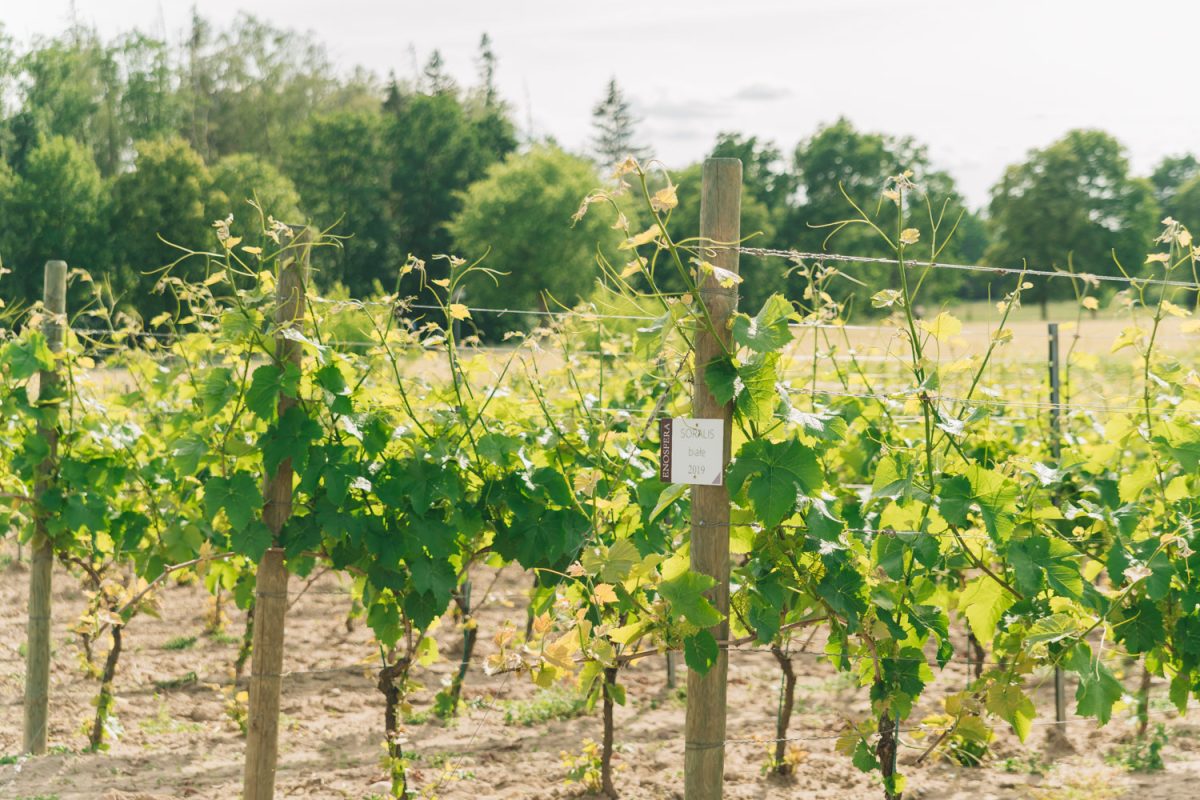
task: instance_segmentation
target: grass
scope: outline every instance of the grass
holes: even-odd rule
[[[180,636],[169,640],[163,645],[163,650],[174,651],[180,651],[192,648],[197,643],[197,637],[193,636]]]
[[[180,733],[195,733],[203,730],[205,726],[194,722],[183,722],[172,717],[166,703],[159,695],[155,716],[151,718],[140,721],[139,726],[142,730],[151,735],[160,735]]]
[[[153,681],[156,688],[165,690],[172,689],[177,689],[198,683],[198,676],[193,670],[177,678],[158,681]]]
[[[531,699],[506,701],[502,704],[505,724],[531,726],[554,720],[567,720],[583,715],[587,710],[587,699],[577,692],[566,688],[556,686],[540,690]]]
[[[241,636],[228,633],[224,631],[215,631],[208,634],[208,638],[215,643],[226,646],[240,644],[241,640]]]
[[[1087,773],[1077,772],[1062,776],[1054,774],[1046,784],[1027,789],[1032,800],[1115,800],[1124,793],[1117,771],[1110,769],[1098,768]]]

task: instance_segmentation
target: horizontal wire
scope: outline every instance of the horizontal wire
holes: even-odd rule
[[[806,735],[783,737],[750,737],[728,738],[722,742],[702,743],[691,749],[714,749],[725,744],[765,744],[798,741],[827,741],[841,739],[849,730],[841,733],[825,735]],[[921,733],[939,736],[955,729],[953,728],[933,728],[918,726],[919,727],[899,728],[894,732],[901,734]],[[1061,722],[1054,720],[1035,720],[1028,723],[1032,727],[1060,726],[1075,722],[1085,722],[1093,719],[1088,717],[1075,717],[1074,719]],[[1175,709],[1149,712],[1146,716],[1155,718],[1172,715],[1182,719],[1188,710],[1199,710],[1200,705],[1190,705],[1182,713]],[[871,737],[879,734],[876,732],[871,732]]]
[[[713,244],[705,246],[711,249],[734,250],[743,254],[765,257],[779,257],[797,260],[829,261],[868,264],[879,264],[919,268],[924,267],[997,274],[1007,276],[1027,276],[1054,278],[1069,278],[1086,281],[1093,280],[1127,284],[1168,286],[1200,290],[1200,285],[1191,282],[1149,278],[1136,278],[1088,273],[1074,273],[1042,269],[1002,267],[916,260],[901,260],[884,257],[860,256],[835,253],[820,253],[778,249]]]

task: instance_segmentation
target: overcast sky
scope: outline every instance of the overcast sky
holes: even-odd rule
[[[719,131],[735,130],[775,141],[787,151],[823,122],[845,115],[860,127],[913,136],[928,144],[934,163],[952,172],[974,205],[982,204],[1004,167],[1074,127],[1101,127],[1116,135],[1128,147],[1135,169],[1145,173],[1162,155],[1200,149],[1200,96],[1196,92],[1195,38],[1200,32],[1200,3],[1195,0],[739,0],[662,0],[658,2],[531,0],[205,0],[195,3],[208,18],[225,24],[241,9],[284,25],[317,32],[337,62],[405,76],[436,47],[460,81],[473,83],[479,34],[489,32],[500,61],[498,80],[521,125],[576,149],[587,144],[591,110],[612,75],[625,88],[643,119],[642,136],[665,162],[676,167],[705,154]],[[0,0],[0,22],[20,40],[61,31],[74,13],[108,35],[134,27],[179,40],[195,0]]]

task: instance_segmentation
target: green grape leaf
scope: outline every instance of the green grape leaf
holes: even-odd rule
[[[274,417],[280,394],[294,398],[299,388],[300,372],[296,364],[288,363],[281,369],[277,364],[264,364],[253,371],[250,384],[246,391],[245,402],[248,409],[261,419],[269,420]]]
[[[1013,596],[991,577],[986,575],[981,575],[968,582],[959,598],[959,607],[966,617],[972,632],[980,642],[987,643],[993,640],[998,623],[1013,603]]]
[[[999,472],[985,468],[973,463],[967,470],[966,476],[971,486],[973,496],[980,507],[988,533],[999,542],[1007,539],[1015,526],[1016,502],[1019,492],[1018,486],[1011,480]]]
[[[734,341],[738,346],[747,348],[755,352],[764,353],[779,350],[793,339],[789,324],[792,308],[789,302],[780,294],[776,293],[768,297],[758,313],[753,318],[743,313],[735,314],[732,321],[732,332]]]
[[[1015,684],[995,683],[988,688],[986,706],[989,711],[1009,723],[1021,742],[1025,741],[1031,729],[1033,720],[1036,715],[1036,709],[1031,699]]]
[[[858,617],[868,609],[863,594],[864,581],[858,572],[837,562],[831,563],[826,558],[826,571],[817,587],[817,593],[833,610],[846,618],[848,628],[852,633],[858,629]]]
[[[1157,476],[1155,464],[1152,459],[1144,459],[1132,469],[1124,472],[1119,480],[1118,489],[1120,498],[1123,503],[1134,503],[1144,490],[1154,482]]]
[[[255,519],[244,527],[231,529],[230,538],[231,547],[234,552],[246,556],[256,562],[261,559],[266,550],[273,544],[273,537],[270,531],[262,521]]]
[[[672,613],[685,618],[687,622],[700,628],[707,628],[720,624],[722,615],[703,594],[715,584],[715,580],[710,576],[686,570],[674,578],[659,583],[658,591],[670,605]]]
[[[1075,634],[1078,628],[1075,618],[1065,613],[1055,613],[1037,620],[1031,625],[1025,638],[1026,642],[1030,644],[1049,643],[1059,641]]]
[[[856,737],[857,740],[853,751],[852,760],[853,765],[863,772],[868,773],[881,767],[875,753],[867,743],[860,738]]]
[[[758,354],[740,366],[724,356],[705,365],[705,381],[714,398],[721,403],[733,402],[736,412],[744,419],[760,423],[770,422],[780,399],[776,389],[779,353]]]
[[[205,416],[212,416],[222,409],[237,394],[238,386],[233,377],[233,371],[226,367],[216,367],[209,369],[200,383],[199,396]]]
[[[264,503],[258,480],[248,472],[238,470],[228,477],[216,476],[212,477],[205,483],[204,506],[207,518],[211,522],[217,515],[219,511],[224,510],[231,525],[235,530],[245,528],[259,513]]]
[[[274,474],[285,459],[290,459],[294,470],[303,471],[311,444],[319,439],[322,433],[320,424],[307,416],[299,405],[290,407],[279,420],[268,428],[259,441],[263,454],[263,464],[268,474]]]
[[[727,472],[731,494],[739,495],[745,487],[745,493],[758,519],[768,527],[775,527],[795,512],[799,493],[815,495],[823,483],[822,469],[815,453],[795,438],[781,442],[774,442],[764,439],[749,440],[739,449],[737,457]]]
[[[708,630],[702,630],[697,633],[684,638],[684,648],[685,662],[688,668],[702,675],[706,674],[718,660],[719,654],[719,648],[714,636]]]
[[[1144,653],[1165,642],[1166,632],[1163,615],[1156,605],[1148,599],[1142,599],[1129,608],[1121,608],[1119,617],[1114,620],[1114,628],[1117,639],[1124,644],[1127,650],[1132,654]]]
[[[940,479],[937,492],[939,513],[950,524],[959,528],[968,527],[970,523],[969,514],[970,508],[973,501],[973,494],[970,482],[965,476],[957,475],[947,475]]]
[[[1124,695],[1124,688],[1100,659],[1094,657],[1090,646],[1084,642],[1080,642],[1072,650],[1064,666],[1079,675],[1079,684],[1076,691],[1077,709],[1078,715],[1098,718],[1101,724],[1106,724],[1111,719],[1113,706]]]
[[[872,481],[872,494],[877,497],[889,497],[896,498],[907,496],[911,490],[912,484],[912,474],[911,465],[904,464],[895,456],[888,455],[880,459],[877,465]]]
[[[15,381],[22,381],[31,377],[39,371],[54,369],[54,356],[48,345],[46,338],[41,332],[36,330],[30,332],[20,340],[9,342],[0,353],[0,360],[8,366],[11,379]]]

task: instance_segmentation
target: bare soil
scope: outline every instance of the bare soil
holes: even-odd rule
[[[5,760],[0,769],[0,798],[7,800],[162,800],[239,797],[244,740],[227,706],[235,693],[232,666],[245,616],[231,607],[226,640],[202,635],[210,598],[200,585],[173,585],[161,591],[162,617],[139,616],[128,627],[116,684],[118,721],[123,730],[106,753],[84,753],[97,685],[81,672],[79,637],[67,631],[86,601],[73,578],[60,570],[56,576],[50,756]],[[348,595],[333,576],[323,576],[294,601],[287,620],[288,676],[283,685],[281,745],[277,798],[366,798],[388,794],[380,762],[384,706],[372,671],[379,657],[361,620],[347,630]],[[424,798],[486,800],[574,797],[582,790],[565,784],[562,751],[579,752],[585,739],[600,740],[599,712],[525,726],[516,721],[513,702],[543,697],[525,675],[486,676],[473,664],[466,685],[467,708],[449,725],[427,714],[432,696],[453,671],[461,637],[449,623],[439,633],[445,660],[417,675],[426,688],[415,695],[412,721],[406,727],[413,782]],[[902,735],[902,769],[908,776],[907,798],[1063,800],[1200,797],[1200,725],[1177,717],[1156,700],[1153,722],[1166,724],[1171,735],[1163,754],[1168,768],[1158,773],[1129,773],[1104,759],[1133,731],[1132,710],[1124,710],[1104,729],[1082,719],[1070,723],[1068,738],[1075,752],[1049,744],[1044,720],[1054,718],[1051,682],[1038,675],[1039,724],[1025,745],[1001,731],[987,765],[973,769],[942,761],[915,767],[911,763],[928,743],[911,733]],[[730,658],[728,739],[724,797],[749,800],[881,798],[881,788],[832,748],[845,719],[865,717],[868,695],[812,656],[796,656],[799,684],[791,731],[796,774],[787,780],[764,776],[777,707],[779,671],[770,653],[736,652]],[[615,712],[619,743],[617,783],[623,797],[650,800],[682,798],[684,704],[679,690],[667,689],[664,661],[654,657],[622,672],[629,703]],[[13,563],[0,574],[0,754],[17,755],[21,744],[24,623],[27,571]],[[506,617],[523,627],[525,575],[512,569],[499,577],[480,617],[480,660],[491,648],[490,636]],[[910,725],[936,710],[937,700],[965,684],[964,665],[952,664],[939,674]],[[165,649],[169,641],[195,636],[196,643],[185,649]],[[491,582],[491,572],[476,579],[477,593]],[[293,577],[291,587],[298,595],[305,583]],[[1125,675],[1126,686],[1136,687],[1136,675]]]

